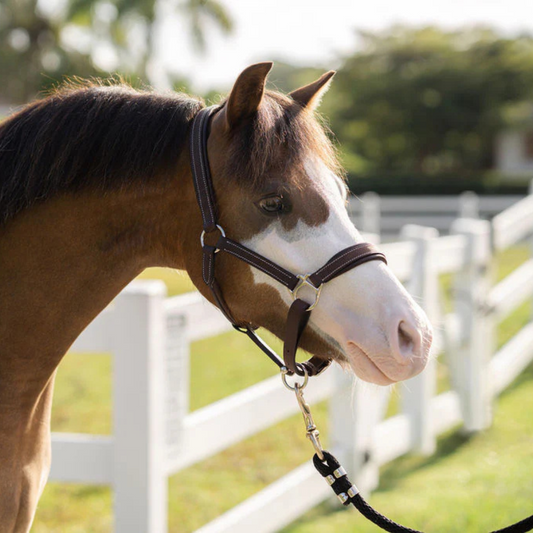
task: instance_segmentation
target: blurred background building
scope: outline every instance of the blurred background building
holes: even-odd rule
[[[510,178],[515,177],[530,177],[533,173],[533,102],[526,102],[515,107],[505,126],[504,126],[495,139],[495,167],[501,174]]]

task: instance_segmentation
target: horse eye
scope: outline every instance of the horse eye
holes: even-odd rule
[[[279,214],[285,210],[285,205],[282,197],[278,196],[270,196],[272,197],[267,197],[260,200],[258,204],[261,210],[268,214]]]

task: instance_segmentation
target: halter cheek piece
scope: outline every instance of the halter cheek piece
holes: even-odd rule
[[[306,373],[310,376],[317,375],[329,366],[331,359],[323,359],[315,356],[303,363],[297,363],[295,359],[300,339],[307,324],[312,310],[318,304],[322,288],[325,283],[358,266],[369,261],[378,260],[386,263],[386,257],[371,243],[360,243],[344,249],[332,257],[327,263],[312,274],[296,275],[258,253],[227,237],[222,227],[217,224],[217,207],[207,154],[207,142],[211,117],[219,110],[220,106],[213,106],[200,111],[193,120],[190,141],[190,152],[192,172],[197,199],[203,219],[203,231],[200,239],[203,252],[203,264],[202,268],[203,280],[210,289],[217,305],[236,330],[245,334],[271,359],[281,368],[285,367],[289,373],[295,373],[302,376]],[[251,324],[241,325],[236,322],[225,300],[220,286],[215,275],[215,264],[216,254],[221,251],[225,252],[264,272],[289,290],[294,298],[289,310],[284,338],[283,360],[258,336]],[[299,292],[305,286],[315,291],[315,298],[312,303],[308,303],[298,297]],[[219,238],[215,245],[206,244],[204,238],[207,234],[219,232]]]

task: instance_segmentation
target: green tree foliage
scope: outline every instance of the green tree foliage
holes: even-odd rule
[[[426,174],[473,171],[491,168],[494,135],[502,128],[504,107],[533,97],[533,38],[529,36],[509,38],[485,28],[448,32],[432,27],[420,29],[395,27],[378,34],[360,33],[361,50],[344,61],[326,101],[334,130],[343,146],[346,166],[351,173],[372,172],[416,172]]]
[[[122,65],[127,67],[145,80],[149,80],[148,67],[154,52],[158,0],[69,0],[67,16],[69,20],[87,28],[104,40],[116,51]],[[231,16],[222,3],[216,0],[171,0],[170,4],[178,15],[187,21],[192,41],[198,51],[205,52],[207,45],[207,31],[213,27],[228,35],[233,29],[233,22]],[[141,50],[140,57],[136,57],[132,52],[127,38],[133,29],[142,42],[138,44]],[[94,15],[103,9],[107,12],[106,20],[101,21]]]
[[[112,70],[134,81],[149,82],[148,66],[154,52],[154,36],[157,14],[157,0],[65,0],[62,9],[51,12],[42,11],[39,0],[0,0],[0,103],[18,104],[28,101],[40,91],[54,85],[65,77],[81,77],[104,76],[110,74],[97,66],[97,50],[103,46],[117,58]],[[232,19],[222,3],[216,0],[171,0],[177,14],[187,21],[192,41],[199,51],[205,51],[208,31],[215,27],[227,34],[233,29]],[[186,85],[180,77],[174,84]],[[135,46],[132,46],[132,36],[135,36]]]
[[[65,75],[74,76],[91,76],[101,73],[94,66],[89,55],[63,46],[60,39],[61,28],[64,22],[61,18],[48,15],[39,9],[37,0],[0,0],[0,99],[10,104],[23,103],[34,97],[38,91],[52,85]]]

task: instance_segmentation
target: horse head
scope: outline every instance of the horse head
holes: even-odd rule
[[[237,79],[230,94],[212,120],[207,151],[219,212],[219,221],[229,236],[289,271],[302,274],[314,272],[336,253],[364,240],[349,219],[346,207],[348,192],[333,146],[314,112],[335,72],[328,72],[316,81],[285,96],[264,88],[272,63],[260,63],[245,69]],[[313,355],[333,359],[349,367],[363,380],[384,385],[412,377],[423,369],[428,359],[433,332],[426,316],[384,263],[374,261],[360,266],[327,283],[302,339],[301,346]],[[264,327],[280,337],[284,335],[288,308],[292,300],[290,292],[266,274],[222,253],[217,262],[217,275],[227,303],[236,321],[256,327]],[[202,280],[200,253],[197,239],[184,246],[186,267],[194,283],[207,298],[213,299]],[[190,218],[188,235],[199,235],[201,223],[199,212]],[[302,288],[300,298],[315,299]]]

